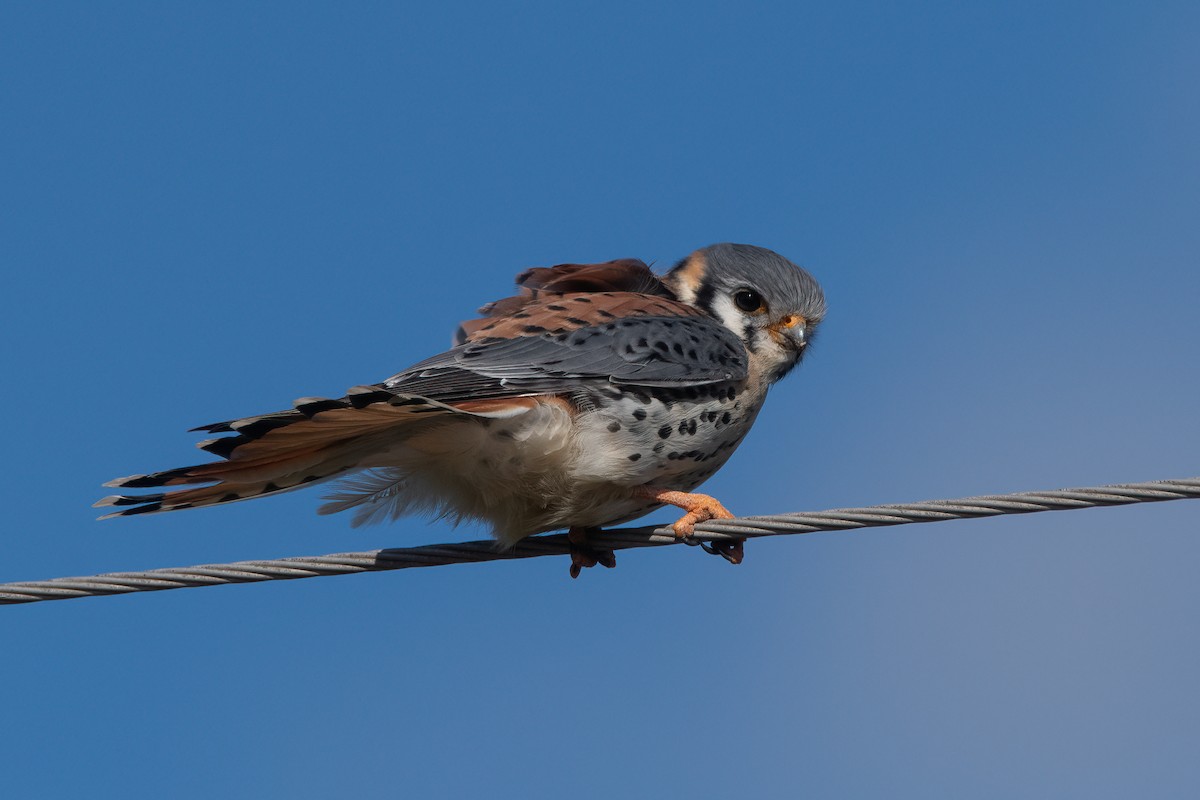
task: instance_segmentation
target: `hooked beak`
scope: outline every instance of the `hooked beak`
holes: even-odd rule
[[[808,325],[805,319],[799,315],[789,314],[778,321],[769,325],[767,329],[775,341],[784,347],[799,351],[807,344]]]

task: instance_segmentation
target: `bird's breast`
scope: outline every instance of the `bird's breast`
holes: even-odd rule
[[[685,491],[695,488],[720,468],[744,438],[761,407],[761,397],[754,396],[743,383],[724,383],[705,386],[673,388],[603,387],[592,394],[594,409],[576,417],[575,433],[580,454],[573,471],[579,484],[610,482],[627,487],[649,485]]]

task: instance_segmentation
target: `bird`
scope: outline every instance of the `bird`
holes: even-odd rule
[[[529,268],[516,276],[517,294],[488,304],[455,331],[452,347],[377,383],[352,387],[342,398],[302,397],[290,409],[204,425],[191,430],[220,435],[196,445],[221,460],[116,479],[104,486],[160,492],[109,495],[94,506],[117,509],[100,519],[228,504],[338,480],[317,513],[351,512],[353,527],[422,512],[457,522],[472,520],[486,522],[501,548],[534,534],[567,528],[574,578],[586,567],[616,564],[611,550],[603,548],[602,531],[671,504],[686,512],[671,526],[677,537],[690,541],[698,522],[733,517],[719,500],[693,491],[726,462],[751,428],[772,385],[793,371],[809,348],[827,309],[822,288],[809,272],[771,250],[748,244],[718,243],[693,251],[660,277],[638,258]],[[741,540],[705,547],[736,564],[743,558]]]

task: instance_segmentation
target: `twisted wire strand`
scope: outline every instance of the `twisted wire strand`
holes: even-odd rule
[[[91,576],[0,584],[0,604],[19,604],[43,601],[183,588],[349,574],[568,554],[571,548],[565,534],[530,536],[504,552],[491,540],[313,556],[112,573]],[[991,516],[1200,498],[1200,477],[1084,488],[981,496],[959,499],[746,517],[702,523],[696,527],[695,540],[718,541],[987,517]],[[680,544],[670,527],[645,526],[604,531],[602,544],[614,550]]]

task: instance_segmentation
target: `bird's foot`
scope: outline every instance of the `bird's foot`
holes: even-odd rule
[[[606,568],[612,568],[616,566],[615,553],[611,550],[594,548],[591,543],[591,534],[601,532],[598,528],[571,527],[568,532],[571,559],[570,574],[573,579],[579,577],[583,568],[591,568],[598,564]]]
[[[674,505],[685,510],[685,515],[675,522],[672,526],[676,536],[681,539],[688,539],[693,535],[696,524],[713,519],[729,519],[735,516],[717,500],[709,495],[666,490],[659,490],[649,487],[644,487],[636,491],[638,495],[666,504]]]
[[[674,505],[685,510],[685,515],[675,522],[672,527],[676,537],[690,545],[698,544],[708,553],[721,556],[734,565],[741,563],[744,557],[744,539],[735,539],[722,541],[700,542],[693,538],[695,524],[714,519],[730,519],[735,516],[716,499],[708,495],[656,489],[649,487],[644,487],[636,492],[642,496],[667,504]]]

